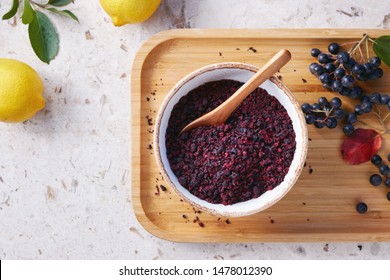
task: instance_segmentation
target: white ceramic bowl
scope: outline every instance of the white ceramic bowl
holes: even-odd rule
[[[296,148],[293,160],[283,182],[271,190],[266,192],[257,198],[231,205],[213,204],[199,198],[190,193],[187,189],[180,185],[178,179],[171,169],[167,156],[166,149],[166,131],[169,119],[174,105],[184,96],[190,91],[207,82],[225,79],[230,79],[242,82],[246,82],[259,68],[251,65],[240,63],[218,63],[201,68],[191,73],[178,82],[172,89],[166,97],[160,109],[156,120],[156,124],[154,136],[154,146],[157,162],[160,170],[164,178],[170,186],[175,190],[178,195],[186,201],[203,210],[213,214],[229,217],[236,217],[250,215],[261,211],[271,206],[282,198],[293,186],[297,180],[303,167],[306,158],[308,142],[307,133],[307,128],[304,117],[297,100],[282,82],[275,77],[272,77],[261,85],[269,94],[275,96],[278,100],[286,109],[291,119],[296,136]]]

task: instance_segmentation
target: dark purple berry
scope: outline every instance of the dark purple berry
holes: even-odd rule
[[[320,97],[318,100],[318,104],[323,107],[327,105],[329,105],[329,103],[326,97]]]
[[[340,92],[341,95],[344,96],[350,96],[351,92],[351,89],[349,88],[343,87],[343,88]]]
[[[316,64],[318,65],[315,65],[313,69],[314,73],[314,74],[319,75],[320,75],[324,73],[324,69],[322,65]]]
[[[349,124],[353,124],[354,123],[357,121],[357,115],[354,113],[349,113],[347,116],[347,121]]]
[[[386,176],[390,171],[390,169],[388,165],[384,164],[382,164],[381,166],[380,164],[379,171],[381,174]]]
[[[329,117],[326,121],[326,126],[331,129],[335,128],[337,125],[337,119],[332,117]]]
[[[334,98],[332,98],[330,102],[330,104],[333,108],[337,109],[341,107],[342,103],[340,98],[336,97]]]
[[[317,48],[313,48],[311,51],[311,56],[315,57],[319,57],[317,56],[322,52]]]
[[[315,116],[312,114],[310,113],[305,115],[305,119],[307,124],[313,124],[315,120]]]
[[[372,63],[368,62],[364,63],[363,65],[366,71],[366,74],[368,74],[372,73],[374,69],[374,65]]]
[[[376,154],[371,157],[371,161],[374,165],[379,166],[382,162],[382,158],[377,154]]]
[[[369,102],[366,101],[361,104],[361,108],[364,113],[367,113],[371,112],[372,108],[372,104]]]
[[[359,202],[356,206],[356,209],[358,213],[362,214],[366,213],[368,209],[367,204],[363,202]]]
[[[361,97],[362,93],[362,89],[358,86],[354,86],[356,87],[353,87],[351,91],[349,96],[354,99],[356,99],[360,97]]]
[[[337,54],[339,52],[340,48],[339,44],[335,43],[332,43],[328,45],[328,51],[332,54]]]
[[[385,185],[390,188],[390,178],[386,178],[385,181]]]
[[[307,103],[303,103],[301,106],[302,111],[305,113],[310,113],[311,107],[311,105]]]
[[[354,131],[354,126],[351,124],[346,124],[345,126],[344,124],[343,130],[344,134],[348,136],[350,136]]]
[[[341,82],[337,80],[334,80],[331,85],[332,90],[335,92],[341,92],[343,88],[343,86]]]
[[[359,104],[357,104],[354,109],[355,114],[358,115],[362,115],[364,112],[361,105]]]
[[[378,57],[373,57],[371,58],[370,58],[369,62],[372,63],[375,68],[379,67],[381,63],[381,59]]]
[[[383,69],[379,68],[375,69],[374,69],[372,73],[369,74],[368,78],[369,80],[373,80],[380,79],[383,75],[384,74]]]
[[[380,103],[381,99],[381,94],[377,92],[375,92],[370,95],[369,96],[369,101],[374,104],[376,104]]]
[[[334,112],[334,116],[336,119],[340,119],[344,118],[345,114],[343,110],[341,109],[335,109]]]
[[[317,103],[313,103],[311,106],[311,110],[316,111],[317,110],[321,110],[321,108],[319,104]]]
[[[319,64],[317,63],[311,63],[309,67],[310,72],[313,74],[315,74],[314,68],[317,67],[315,66]]]
[[[344,69],[339,67],[338,69],[337,67],[334,71],[334,74],[335,78],[340,79],[345,75],[345,71]]]
[[[350,56],[347,52],[343,51],[341,52],[337,55],[337,59],[340,63],[344,63],[348,62],[348,61],[350,57]]]
[[[353,74],[357,75],[358,74],[364,74],[366,70],[365,69],[363,65],[356,63],[352,68],[351,70]]]
[[[347,70],[351,70],[352,68],[356,63],[356,62],[353,58],[349,58],[347,62],[343,63],[343,65]]]
[[[364,73],[360,74],[357,74],[356,77],[359,81],[367,81],[368,80],[368,76]]]
[[[314,126],[318,128],[322,128],[326,125],[323,117],[316,117],[314,124]]]
[[[352,88],[355,82],[355,80],[353,76],[351,75],[344,75],[346,76],[342,77],[341,82],[343,86],[348,88]]]
[[[320,53],[317,58],[318,58],[318,62],[322,64],[325,64],[331,61],[331,60],[328,54],[324,53]]]
[[[324,73],[320,75],[319,76],[318,78],[322,84],[328,84],[331,80],[331,78],[329,74],[328,73]]]
[[[324,65],[325,72],[326,71],[328,73],[330,73],[334,71],[335,69],[335,65],[331,62],[330,62]]]
[[[368,101],[369,103],[369,96],[367,95],[362,95],[360,99],[360,101],[361,103],[366,102]]]
[[[329,83],[325,83],[324,82],[323,87],[328,90],[332,90],[331,86],[329,85],[332,83],[332,79]]]
[[[389,101],[390,100],[390,96],[386,94],[382,94],[381,97],[381,101],[379,102],[383,105],[386,105]]]
[[[382,182],[382,177],[378,174],[374,174],[372,175],[371,175],[369,180],[372,185],[375,186],[379,186]]]

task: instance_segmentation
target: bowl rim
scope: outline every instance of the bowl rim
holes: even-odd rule
[[[239,217],[252,215],[262,211],[272,206],[286,195],[296,183],[303,168],[307,156],[308,144],[308,135],[307,126],[303,114],[300,109],[300,105],[297,99],[287,87],[274,74],[269,80],[277,86],[282,91],[286,94],[289,100],[297,111],[300,125],[302,129],[302,145],[303,149],[298,160],[298,166],[295,170],[295,175],[284,190],[271,201],[265,203],[260,207],[243,212],[221,212],[215,209],[211,209],[205,206],[199,204],[185,196],[172,181],[166,170],[161,157],[161,152],[159,144],[159,129],[162,118],[169,103],[174,95],[187,83],[201,74],[219,69],[229,68],[247,70],[256,73],[260,68],[250,64],[238,62],[224,62],[220,63],[210,64],[197,69],[188,74],[182,78],[176,83],[165,97],[159,109],[156,120],[153,137],[155,158],[156,158],[158,167],[164,179],[180,198],[203,211],[219,216],[232,217]]]

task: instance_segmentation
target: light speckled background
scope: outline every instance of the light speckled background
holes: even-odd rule
[[[130,85],[129,81],[131,65],[137,50],[145,40],[157,32],[172,28],[264,28],[269,27],[292,28],[390,28],[390,2],[385,0],[371,1],[332,1],[214,0],[189,1],[165,0],[150,20],[145,23],[119,28],[113,27],[108,17],[102,10],[97,0],[75,0],[76,4],[69,7],[80,19],[80,25],[66,18],[53,16],[61,39],[61,47],[58,57],[48,66],[37,59],[30,47],[26,27],[18,20],[15,26],[13,20],[0,22],[0,57],[16,58],[29,64],[37,70],[44,79],[47,107],[31,120],[23,124],[0,124],[0,259],[386,259],[390,258],[390,243],[301,243],[197,244],[183,244],[164,241],[149,234],[138,223],[133,213],[130,196]],[[2,0],[0,4],[1,16],[8,8],[11,0]]]

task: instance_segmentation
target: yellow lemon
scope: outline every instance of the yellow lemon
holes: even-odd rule
[[[45,107],[45,100],[42,95],[43,93],[43,84],[41,79],[35,70],[25,63],[12,59],[0,58],[0,121],[9,122],[22,122],[32,117],[40,110]]]
[[[100,0],[101,5],[103,8],[111,18],[114,25],[117,26],[121,26],[126,24],[130,24],[139,23],[147,20],[156,10],[160,4],[161,0]]]

